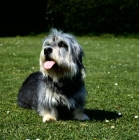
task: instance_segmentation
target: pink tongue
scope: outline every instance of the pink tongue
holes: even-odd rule
[[[46,61],[44,64],[44,68],[47,69],[51,69],[52,67],[55,63],[55,61]]]

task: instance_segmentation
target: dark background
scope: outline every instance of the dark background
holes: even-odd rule
[[[45,18],[46,14],[46,1],[44,0],[9,0],[7,1],[1,0],[0,5],[0,36],[9,36],[22,35],[26,35],[31,33],[32,32],[36,33],[40,33],[44,31],[47,26]]]
[[[20,35],[37,34],[49,31],[51,27],[61,29],[67,32],[71,32],[78,35],[91,34],[100,34],[104,33],[121,34],[139,34],[139,0],[64,0],[23,0],[9,0],[7,1],[1,0],[0,5],[0,36],[13,36]]]

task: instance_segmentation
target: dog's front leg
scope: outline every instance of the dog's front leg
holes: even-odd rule
[[[39,115],[43,117],[42,120],[43,118],[43,122],[56,121],[57,121],[58,117],[58,113],[57,113],[56,109],[52,109],[51,107],[51,110],[41,110],[39,114],[41,114]]]
[[[90,119],[87,115],[83,113],[83,109],[79,107],[80,108],[75,109],[73,113],[74,118],[72,119],[84,121],[86,120],[90,120]]]

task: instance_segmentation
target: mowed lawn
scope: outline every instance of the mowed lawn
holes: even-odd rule
[[[66,121],[62,120],[55,122],[43,123],[41,118],[35,111],[22,109],[23,108],[18,107],[16,103],[18,90],[25,78],[31,73],[39,70],[39,57],[43,39],[44,39],[44,35],[31,37],[31,36],[22,37],[0,38],[0,140],[138,140],[139,138],[139,39],[109,36],[93,37],[77,37],[78,42],[82,45],[85,55],[83,60],[86,71],[86,75],[85,82],[88,93],[86,101],[85,111],[91,119],[90,121],[80,122],[82,121],[68,120]]]

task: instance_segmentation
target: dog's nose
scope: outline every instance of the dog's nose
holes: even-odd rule
[[[45,48],[44,50],[44,54],[48,54],[47,55],[52,53],[52,48],[48,47],[50,48]]]

